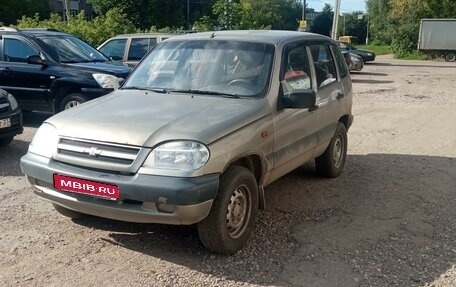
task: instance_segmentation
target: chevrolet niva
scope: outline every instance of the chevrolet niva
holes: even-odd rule
[[[336,177],[343,172],[347,151],[347,132],[352,122],[352,86],[349,71],[336,42],[324,36],[302,32],[282,31],[218,31],[190,34],[167,39],[146,56],[120,88],[110,94],[65,111],[46,120],[37,131],[26,154],[21,159],[21,168],[38,195],[52,202],[57,212],[74,219],[90,215],[131,222],[185,225],[196,224],[200,239],[204,246],[214,252],[229,254],[235,253],[245,245],[253,228],[259,209],[264,207],[264,188],[272,182],[307,162],[315,159],[316,170],[321,176]]]

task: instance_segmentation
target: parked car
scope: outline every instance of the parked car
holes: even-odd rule
[[[137,33],[133,34],[125,34],[116,36],[107,40],[98,47],[97,49],[113,61],[119,61],[127,66],[135,67],[144,56],[159,43],[168,38],[178,35],[178,34],[145,33],[144,33]]]
[[[146,56],[131,74],[122,87],[109,95],[51,117],[44,122],[36,133],[25,156],[21,157],[21,167],[37,195],[52,202],[59,213],[75,219],[91,215],[132,222],[186,225],[196,224],[199,236],[204,246],[215,252],[232,254],[243,248],[253,229],[259,207],[264,207],[264,187],[310,160],[315,160],[317,173],[326,177],[337,177],[343,172],[347,151],[347,131],[352,123],[352,85],[349,71],[336,42],[322,35],[292,31],[217,31],[191,34],[171,38],[161,43]]]
[[[374,61],[376,56],[374,52],[369,51],[356,48],[356,47],[351,44],[347,42],[338,41],[340,49],[343,51],[347,51],[353,54],[355,54],[361,56],[364,62],[365,63],[370,61]]]
[[[347,65],[350,71],[360,71],[363,69],[364,65],[364,63],[362,57],[358,55],[350,53],[350,52],[345,51],[341,53],[343,54],[343,55]]]
[[[132,69],[121,65],[114,65],[103,55],[90,45],[72,35],[48,29],[27,29],[19,30],[3,26],[0,30],[0,87],[14,95],[22,110],[36,110],[58,112],[111,92],[119,86],[119,79],[125,79]]]
[[[15,135],[22,134],[23,130],[22,111],[18,108],[18,104],[15,98],[10,94],[4,90],[0,88],[0,147],[6,146],[12,142]]]

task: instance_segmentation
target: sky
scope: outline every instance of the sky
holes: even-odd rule
[[[341,0],[340,13],[347,13],[355,11],[366,11],[365,4],[365,0]],[[326,3],[330,4],[333,8],[334,11],[335,5],[335,0],[306,0],[306,3],[308,7],[315,9],[315,11],[321,11],[325,4]]]

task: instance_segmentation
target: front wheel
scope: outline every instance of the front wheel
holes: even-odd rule
[[[338,176],[342,173],[345,163],[347,152],[347,131],[344,125],[339,122],[334,135],[324,153],[315,159],[316,168],[319,175],[326,177],[333,178]]]
[[[62,99],[59,105],[59,112],[61,111],[75,107],[89,100],[87,97],[81,94],[77,93],[72,93],[70,94],[69,94]]]
[[[198,233],[201,241],[206,248],[217,253],[228,254],[232,254],[240,250],[246,243],[255,223],[258,212],[258,186],[255,178],[249,170],[243,167],[237,166],[233,166],[226,171],[221,177],[219,189],[210,212],[206,218],[197,224]]]
[[[445,56],[445,61],[450,62],[454,62],[456,59],[456,52],[448,52]]]

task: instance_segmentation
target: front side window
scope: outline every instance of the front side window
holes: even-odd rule
[[[144,59],[125,83],[124,88],[134,88],[161,89],[169,91],[186,91],[204,94],[220,94],[238,96],[254,97],[263,95],[269,86],[274,50],[274,46],[269,44],[234,41],[210,40],[187,40],[185,41],[175,41],[163,42]]]
[[[284,82],[284,87],[288,90],[284,92],[297,89],[310,89],[312,80],[310,64],[307,52],[306,46],[302,45],[292,46],[286,49],[284,60],[285,60],[284,64],[285,66],[283,78]]]
[[[108,42],[102,47],[99,50],[105,55],[109,58],[113,60],[118,61],[123,59],[126,43],[127,39],[115,39]]]
[[[27,57],[32,55],[36,55],[40,53],[38,52],[27,44],[17,39],[11,39],[7,38],[5,39],[4,40],[4,47],[3,51],[4,55],[3,54],[4,61],[9,62],[27,62]]]
[[[324,87],[336,81],[337,74],[336,71],[335,63],[333,58],[332,53],[328,44],[320,44],[316,45],[311,45],[310,48],[314,64],[316,75],[317,82],[317,86],[320,88]]]

